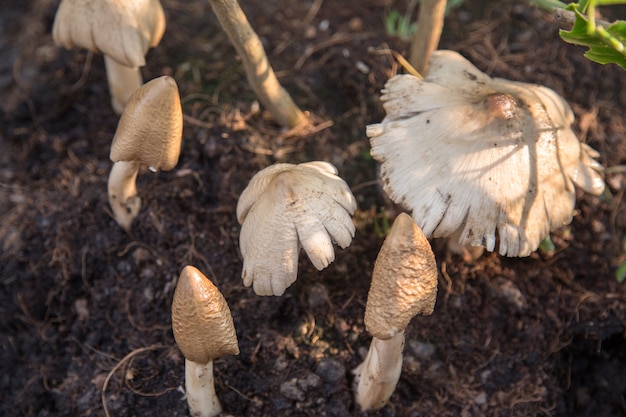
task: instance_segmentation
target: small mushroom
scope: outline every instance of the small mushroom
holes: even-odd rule
[[[108,182],[108,196],[115,220],[126,231],[130,230],[132,222],[141,208],[141,200],[137,195],[136,180],[141,164],[149,166],[152,171],[161,170],[170,170],[177,164],[181,148],[183,121],[181,105],[177,86],[175,80],[168,76],[162,76],[147,83],[134,92],[121,116],[111,147],[110,158],[114,163]]]
[[[348,186],[337,174],[336,168],[328,162],[316,161],[297,165],[282,163],[271,166],[257,173],[240,196],[237,207],[237,219],[242,226],[240,236],[240,247],[244,262],[242,276],[245,287],[252,285],[257,295],[280,295],[296,280],[300,247],[303,247],[312,263],[318,270],[322,270],[334,260],[333,241],[343,248],[349,247],[356,230],[351,218],[356,208],[356,201]]]
[[[215,391],[213,369],[213,361],[225,355],[239,355],[238,343],[231,313],[226,301],[215,285],[195,267],[188,265],[181,272],[174,295],[172,307],[172,324],[175,341],[185,357],[185,379],[186,395],[191,415],[195,417],[212,417],[217,415],[223,410]]]
[[[492,252],[498,243],[499,254],[510,256],[528,256],[551,231],[572,221],[575,202],[575,185],[597,196],[605,189],[601,165],[593,159],[599,156],[592,148],[578,140],[571,128],[574,116],[566,101],[552,90],[542,86],[492,78],[481,72],[458,53],[451,51],[436,51],[432,56],[429,73],[424,80],[408,75],[397,75],[388,81],[381,97],[387,114],[382,123],[367,126],[367,134],[370,138],[372,156],[381,163],[381,174],[385,191],[393,200],[410,210],[414,219],[428,237],[447,237],[458,231],[460,245],[483,246]]]
[[[425,236],[408,214],[402,212],[395,220],[390,231],[383,244],[375,262],[365,313],[365,321],[366,329],[373,337],[369,350],[363,362],[353,371],[355,378],[356,401],[363,410],[373,410],[381,408],[386,404],[394,391],[401,373],[402,363],[402,354],[405,338],[405,331],[411,319],[417,314],[428,315],[433,313],[437,291],[437,268],[435,258],[428,241]]]
[[[69,49],[76,46],[104,55],[112,106],[117,114],[121,114],[132,93],[143,84],[142,77],[139,68],[145,65],[145,56],[149,47],[156,47],[162,38],[166,25],[164,12],[159,0],[62,0],[57,11],[53,26],[53,38],[55,43]]]

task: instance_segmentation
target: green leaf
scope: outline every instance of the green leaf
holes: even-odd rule
[[[567,8],[573,11],[576,16],[575,23],[571,31],[560,30],[560,36],[564,41],[589,48],[585,55],[587,59],[601,64],[614,63],[619,65],[626,70],[626,55],[624,46],[626,43],[626,21],[619,21],[612,24],[607,28],[597,27],[589,22],[575,7],[577,5],[571,5]]]
[[[577,6],[575,5],[572,5],[572,7],[576,6],[577,9],[579,11],[584,13],[587,8],[591,2],[593,0],[581,0],[579,4]]]
[[[609,5],[614,5],[625,4],[626,2],[625,0],[595,0],[595,4],[596,6]]]
[[[554,12],[554,9],[565,9],[568,5],[558,0],[529,0],[530,4],[532,4],[538,7],[542,8],[551,12]]]
[[[386,31],[388,35],[395,36],[396,32],[396,21],[397,23],[399,17],[399,13],[397,10],[393,9],[386,15],[385,19],[385,23]]]
[[[552,252],[556,249],[554,244],[551,239],[549,235],[548,235],[541,241],[539,245],[539,250],[543,253],[547,253],[545,254]]]
[[[448,0],[446,3],[446,5],[444,13],[445,16],[449,16],[448,15],[452,9],[459,7],[463,2],[465,0]]]
[[[623,262],[617,269],[615,273],[615,278],[617,282],[622,283],[626,278],[626,262]]]

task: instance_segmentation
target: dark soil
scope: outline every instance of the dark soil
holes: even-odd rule
[[[406,54],[408,42],[386,35],[383,17],[392,7],[404,12],[405,2],[388,0],[297,1],[243,1],[243,7],[262,40],[280,80],[301,108],[308,110],[319,128],[304,135],[284,132],[256,102],[241,65],[206,1],[163,0],[169,26],[160,45],[149,52],[143,74],[146,81],[167,73],[177,79],[185,113],[184,144],[178,167],[169,172],[142,171],[137,182],[144,205],[129,235],[112,220],[106,195],[110,145],[118,119],[111,109],[102,56],[54,47],[50,33],[58,0],[3,0],[0,10],[0,271],[0,416],[102,416],[105,402],[110,416],[185,416],[188,409],[182,393],[184,360],[173,339],[169,312],[178,274],[186,264],[195,265],[217,284],[231,307],[242,354],[215,361],[216,389],[229,416],[361,416],[353,398],[351,370],[359,364],[371,341],[362,323],[372,267],[382,239],[373,227],[384,211],[392,218],[398,210],[385,199],[376,181],[376,163],[370,158],[365,126],[384,117],[378,93],[390,76],[401,70],[387,48]],[[490,75],[547,85],[568,99],[577,117],[575,131],[600,153],[610,193],[598,199],[579,192],[574,222],[552,234],[556,250],[516,260],[487,253],[472,264],[447,253],[441,242],[432,242],[440,270],[438,302],[432,316],[415,318],[408,328],[402,377],[389,405],[373,416],[626,416],[626,287],[615,280],[614,271],[626,259],[621,242],[626,230],[623,166],[626,162],[625,128],[626,73],[616,66],[600,66],[583,58],[581,49],[561,42],[552,16],[520,2],[466,2],[447,17],[441,48],[457,50]],[[356,238],[347,250],[337,249],[336,261],[319,273],[302,254],[298,281],[281,297],[259,297],[242,285],[235,206],[239,195],[255,172],[275,162],[299,162],[322,159],[335,164],[359,201]]]

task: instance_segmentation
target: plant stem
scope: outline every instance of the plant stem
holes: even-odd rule
[[[292,128],[304,122],[307,118],[292,100],[290,96],[281,86],[268,60],[261,42],[249,23],[243,11],[236,0],[208,0],[212,7],[220,23],[242,60],[248,81],[263,105],[271,112],[278,123],[285,127]]]
[[[446,0],[423,0],[419,10],[417,25],[417,29],[412,39],[409,60],[410,63],[420,74],[425,75],[427,71],[431,54],[437,48],[443,27],[446,3]]]

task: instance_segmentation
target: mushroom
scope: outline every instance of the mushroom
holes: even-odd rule
[[[115,220],[124,230],[129,231],[133,220],[137,215],[141,206],[141,200],[137,195],[136,180],[141,164],[148,165],[152,171],[161,170],[170,170],[177,164],[181,148],[183,121],[181,105],[177,85],[172,77],[162,76],[147,83],[134,92],[120,119],[112,143],[110,158],[114,163],[108,181],[108,196]]]
[[[356,230],[351,218],[356,208],[356,201],[348,186],[337,174],[336,168],[328,162],[316,161],[297,165],[280,163],[266,168],[256,174],[242,193],[237,204],[237,219],[242,226],[240,236],[240,247],[244,262],[242,276],[245,287],[252,285],[257,295],[280,295],[296,280],[300,247],[304,249],[314,266],[321,271],[334,260],[333,241],[343,248],[349,247]]]
[[[159,0],[62,0],[57,11],[53,26],[53,38],[55,43],[69,49],[76,46],[104,55],[104,59],[111,98],[111,104],[117,114],[121,114],[132,93],[142,85],[142,77],[139,68],[145,65],[145,56],[149,47],[156,47],[162,38],[166,25],[164,12]]]
[[[355,376],[356,401],[363,410],[380,409],[386,404],[394,391],[401,373],[402,363],[402,354],[405,338],[405,331],[411,319],[417,314],[428,315],[433,313],[437,291],[437,268],[434,255],[426,237],[407,213],[401,213],[395,220],[390,231],[383,244],[375,262],[365,313],[365,323],[367,331],[373,336],[369,350],[364,360],[353,372]]]
[[[213,369],[213,361],[225,355],[239,355],[238,343],[231,313],[226,301],[215,285],[195,267],[188,265],[181,272],[174,295],[172,307],[172,325],[175,341],[185,357],[185,381],[186,395],[191,415],[195,417],[212,417],[217,415],[223,410],[215,392]]]
[[[528,256],[551,231],[572,221],[575,200],[575,185],[594,195],[600,195],[604,188],[601,165],[595,160],[599,155],[595,150],[578,140],[571,128],[574,116],[566,101],[552,90],[542,86],[492,78],[481,72],[458,53],[451,51],[436,51],[432,56],[429,73],[423,81],[410,75],[395,75],[386,83],[381,99],[387,114],[382,123],[367,126],[367,134],[370,138],[372,156],[381,163],[381,175],[385,192],[395,201],[411,211],[414,219],[428,237],[448,237],[460,229],[459,240],[460,245],[484,246],[489,252],[494,250],[498,239],[499,254],[510,256]]]

